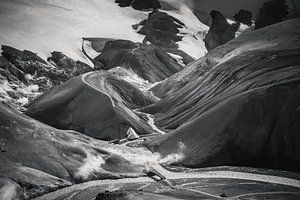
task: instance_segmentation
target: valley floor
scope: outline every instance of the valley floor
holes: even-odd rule
[[[296,199],[300,198],[300,181],[295,179],[272,175],[265,175],[253,173],[230,171],[211,171],[191,173],[177,173],[168,171],[160,167],[156,166],[157,170],[164,175],[168,179],[157,182],[148,177],[130,178],[115,180],[103,180],[95,181],[79,184],[56,191],[37,198],[35,200],[58,200],[67,199],[78,200],[83,197],[86,199],[93,199],[99,194],[109,199],[151,199],[155,198],[162,199],[222,199],[226,197],[233,199],[247,199],[251,198],[260,199]]]

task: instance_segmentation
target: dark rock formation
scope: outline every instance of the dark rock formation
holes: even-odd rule
[[[20,197],[27,199],[31,199],[39,195],[50,192],[75,183],[97,179],[104,179],[111,178],[113,179],[125,177],[133,177],[142,174],[140,167],[130,162],[124,158],[108,151],[110,147],[106,142],[97,141],[74,131],[62,131],[51,127],[30,118],[0,103],[0,157],[1,161],[0,170],[0,187],[5,189],[5,186],[15,186]]]
[[[0,74],[1,84],[5,84],[9,85],[5,94],[0,93],[0,99],[23,110],[27,105],[26,101],[30,102],[34,98],[41,93],[46,91],[53,87],[58,85],[80,74],[93,70],[91,67],[79,61],[75,61],[58,52],[54,52],[51,58],[48,59],[51,63],[44,60],[32,52],[26,50],[22,51],[8,46],[2,46],[2,56],[0,56]]]
[[[161,7],[160,4],[161,3],[157,0],[133,0],[132,6],[133,8],[138,10],[153,9],[157,9]]]
[[[300,56],[300,43],[298,34],[300,29],[299,18],[271,26],[267,29],[247,33],[221,47],[214,49],[205,57],[186,69],[162,83],[161,88],[168,88],[172,91],[163,99],[155,105],[149,106],[146,111],[155,114],[156,124],[165,129],[176,129],[166,135],[151,141],[147,144],[150,148],[165,155],[177,152],[180,145],[185,157],[178,164],[194,167],[218,165],[241,165],[299,171],[298,167],[300,163],[299,155],[300,130],[299,105],[300,99],[300,70],[299,66]]]
[[[139,24],[144,26],[137,32],[146,36],[144,40],[152,43],[159,46],[164,46],[170,48],[178,47],[177,46],[176,42],[180,41],[182,40],[182,36],[178,36],[179,30],[179,28],[181,28],[185,25],[174,17],[170,16],[165,13],[157,11],[153,11],[155,12],[150,13],[148,19]]]
[[[124,7],[133,6],[131,7],[137,10],[142,10],[157,9],[161,7],[160,2],[157,0],[115,0],[116,4],[117,2],[120,7]]]
[[[252,24],[252,12],[251,12],[247,10],[241,9],[238,13],[234,15],[234,18],[236,22],[245,24],[249,26],[253,25]]]
[[[204,39],[206,47],[208,51],[213,49],[217,47],[218,46],[222,45],[231,40],[235,38],[235,33],[238,29],[237,25],[230,25],[227,21],[225,17],[219,12],[214,10],[210,14],[212,18],[212,22],[209,31]]]
[[[123,67],[127,69],[131,69],[137,74],[141,77],[151,82],[155,82],[160,81],[166,78],[182,69],[182,66],[177,63],[172,57],[159,48],[153,45],[149,44],[135,43],[130,41],[124,40],[117,40],[113,41],[108,41],[105,46],[102,52],[95,60],[104,64],[104,69],[107,70],[118,66]]]
[[[260,11],[259,15],[255,22],[255,28],[257,29],[277,23],[283,21],[287,16],[289,14],[288,7],[286,4],[285,0],[272,0],[274,1],[270,1],[263,4],[265,5],[260,9]]]
[[[181,41],[183,36],[178,35],[180,31],[178,30],[186,25],[174,17],[173,17],[163,12],[159,11],[154,11],[149,14],[147,19],[132,27],[137,30],[141,25],[141,27],[138,31],[138,33],[145,35],[144,41],[142,42],[146,43],[148,42],[161,48],[168,52],[176,54],[182,56],[186,64],[194,60],[181,50],[178,50],[178,46],[177,42]]]
[[[74,77],[94,70],[88,65],[80,61],[76,61],[70,58],[63,54],[64,53],[54,51],[54,52],[51,53],[51,57],[48,58],[47,61],[50,62],[55,65],[55,66],[58,70],[62,70],[64,74],[65,73],[70,77]]]

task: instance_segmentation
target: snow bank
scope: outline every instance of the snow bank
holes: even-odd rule
[[[6,200],[10,200],[15,199],[15,198],[17,194],[17,186],[11,183],[9,184],[8,184],[4,186],[0,189],[0,199]]]
[[[85,158],[81,167],[80,167],[75,175],[84,179],[88,179],[88,177],[92,174],[96,172],[98,172],[102,170],[101,165],[105,163],[104,159],[99,155],[89,152],[87,152],[86,158]]]
[[[120,39],[125,39],[142,42],[144,36],[138,34],[132,29],[131,25],[146,18],[148,14],[128,8],[120,8],[114,1],[108,0],[83,0],[79,1],[69,0],[13,0],[0,0],[0,44],[12,46],[19,49],[27,49],[37,53],[44,59],[51,55],[49,53],[55,50],[62,52],[71,58],[87,62],[86,58],[82,55],[81,51],[82,37],[106,37]]]
[[[179,49],[185,52],[191,56],[195,59],[199,58],[205,55],[207,52],[204,41],[203,41],[205,33],[208,31],[209,27],[204,24],[198,20],[198,18],[194,15],[192,10],[185,4],[183,2],[179,2],[175,0],[164,0],[171,3],[172,3],[172,5],[176,6],[178,10],[174,11],[163,11],[184,23],[186,27],[180,29],[180,34],[178,35],[184,36],[182,40],[182,41],[176,43],[179,45]]]

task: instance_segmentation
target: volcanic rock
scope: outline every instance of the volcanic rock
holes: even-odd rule
[[[236,22],[245,24],[249,26],[253,25],[252,24],[252,12],[251,12],[247,10],[241,9],[238,13],[234,15],[234,18]]]
[[[212,22],[209,30],[204,40],[205,42],[206,47],[208,51],[213,49],[217,47],[218,46],[222,45],[231,40],[235,38],[235,32],[237,31],[238,27],[229,24],[224,16],[219,12],[214,10],[210,14],[212,18]]]

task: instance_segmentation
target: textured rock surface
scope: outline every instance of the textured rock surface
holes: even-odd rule
[[[247,10],[241,9],[238,13],[234,15],[234,18],[236,22],[245,24],[249,26],[253,25],[252,24],[252,19],[253,15],[252,12],[251,12]]]
[[[235,38],[235,32],[236,32],[238,28],[236,24],[231,25],[227,22],[226,18],[219,12],[214,10],[210,14],[212,18],[212,24],[211,22],[210,28],[204,40],[205,42],[206,47],[208,51],[226,43],[227,42]]]
[[[149,44],[135,43],[130,41],[124,40],[116,40],[114,41],[109,41],[106,43],[104,48],[99,56],[95,58],[95,60],[104,64],[104,69],[107,70],[116,67],[122,67],[127,69],[131,69],[137,74],[141,77],[151,82],[155,82],[163,80],[171,75],[172,75],[182,69],[182,66],[177,63],[172,57],[159,48],[153,45]]]
[[[182,51],[178,49],[178,45],[179,44],[175,43],[181,41],[184,35],[179,34],[181,28],[185,27],[185,24],[179,20],[171,16],[166,13],[159,11],[154,11],[149,14],[147,19],[134,26],[138,33],[145,35],[144,42],[145,43],[149,42],[159,47],[164,49],[169,52],[182,56],[186,65],[188,63],[194,60],[189,56],[189,55]]]
[[[48,62],[42,59],[32,52],[26,50],[22,51],[8,46],[2,46],[2,56],[0,56],[0,77],[1,85],[0,96],[1,100],[15,106],[19,109],[24,110],[28,103],[42,93],[70,79],[71,78],[83,73],[93,70],[91,67],[81,62],[73,60],[58,52],[54,52]]]
[[[148,143],[151,148],[166,155],[177,150],[179,143],[183,143],[186,148],[183,152],[185,157],[180,164],[196,167],[214,165],[246,165],[293,170],[298,171],[299,159],[296,155],[299,153],[299,119],[299,81],[300,77],[299,64],[300,56],[299,52],[300,46],[298,33],[300,29],[298,20],[292,20],[260,30],[245,34],[221,47],[217,48],[209,53],[206,57],[200,60],[182,72],[170,78],[171,82],[175,88],[168,96],[155,105],[148,108],[148,112],[156,113],[156,123],[164,128],[177,129],[169,134]],[[182,81],[177,82],[175,77],[183,77]]]
[[[54,52],[51,53],[51,57],[48,58],[47,61],[53,63],[57,70],[62,70],[64,74],[67,74],[64,76],[70,77],[74,77],[88,72],[93,71],[93,68],[92,68],[88,65],[80,61],[76,61],[64,55],[63,53],[54,51]]]
[[[1,162],[0,169],[0,184],[1,188],[12,187],[12,192],[16,191],[18,196],[30,199],[33,197],[79,182],[97,179],[103,179],[110,178],[114,179],[128,176],[133,177],[139,175],[141,170],[139,166],[130,162],[124,158],[109,151],[110,145],[105,142],[98,141],[73,131],[62,131],[51,127],[30,118],[2,104],[0,106],[0,146],[1,150],[0,155]]]

